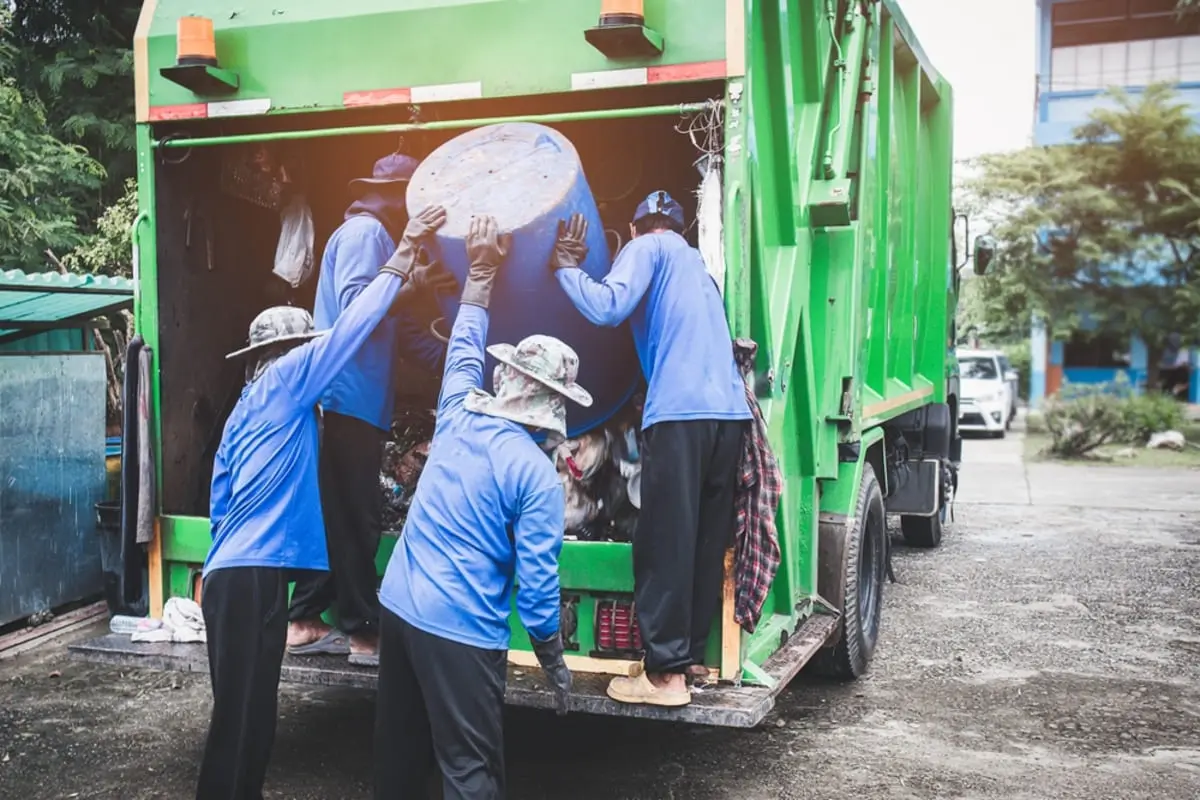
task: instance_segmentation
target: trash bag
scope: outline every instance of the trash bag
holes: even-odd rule
[[[418,482],[428,457],[434,428],[434,415],[430,410],[417,407],[401,407],[396,409],[389,438],[385,441],[382,470],[380,476],[380,488],[383,498],[383,530],[398,533],[402,530]]]
[[[314,230],[311,211],[302,195],[294,195],[281,210],[281,231],[277,247],[273,272],[293,288],[297,288],[309,278],[312,272],[313,264]]]

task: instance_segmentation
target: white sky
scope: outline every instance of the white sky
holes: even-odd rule
[[[1031,143],[1036,83],[1035,30],[1035,0],[899,0],[899,4],[929,58],[955,89],[955,159],[967,158],[990,152],[1018,149]]]

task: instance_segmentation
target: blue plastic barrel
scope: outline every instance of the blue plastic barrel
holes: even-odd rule
[[[582,267],[591,277],[602,278],[611,268],[611,258],[601,219],[574,146],[559,131],[533,123],[505,123],[472,130],[444,143],[422,162],[408,187],[407,206],[412,215],[434,204],[447,208],[447,223],[437,232],[436,254],[462,283],[469,266],[464,242],[472,216],[493,214],[503,231],[513,232],[512,248],[491,296],[488,343],[516,343],[530,334],[546,334],[560,338],[576,350],[580,359],[579,381],[594,397],[593,407],[585,409],[568,402],[568,435],[575,436],[603,423],[624,405],[632,393],[640,370],[627,324],[614,328],[595,327],[575,309],[548,268],[560,221],[579,211],[589,219],[589,255]],[[442,297],[442,311],[451,322],[457,312],[458,297]],[[488,357],[484,388],[490,391],[494,360]]]

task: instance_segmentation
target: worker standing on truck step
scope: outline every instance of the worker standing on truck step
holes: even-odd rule
[[[451,335],[432,446],[401,535],[381,585],[381,642],[375,737],[375,797],[381,800],[423,796],[436,763],[440,769],[445,800],[502,798],[505,784],[502,719],[514,578],[517,586],[516,608],[553,690],[559,713],[565,713],[572,679],[565,664],[559,626],[560,600],[558,557],[563,542],[564,494],[553,464],[531,434],[548,433],[547,450],[566,436],[566,399],[588,407],[592,396],[576,383],[579,359],[572,349],[554,337],[533,335],[514,346],[499,344],[486,349],[499,362],[492,375],[493,396],[482,391],[491,288],[510,245],[492,217],[473,218],[466,240],[470,266]]]
[[[290,654],[349,656],[352,664],[377,665],[378,612],[376,558],[384,523],[379,481],[385,440],[391,428],[393,408],[393,365],[399,343],[407,357],[437,373],[445,347],[405,313],[386,318],[331,384],[322,399],[324,419],[319,472],[330,572],[298,575],[289,613],[288,645]],[[372,177],[353,180],[349,185],[356,198],[326,245],[317,285],[314,314],[317,329],[329,329],[347,310],[351,301],[371,283],[379,266],[391,255],[408,219],[404,192],[419,162],[409,156],[394,152],[375,163]],[[337,611],[338,629],[330,628],[320,617],[331,606]]]
[[[431,208],[409,221],[398,248],[327,332],[316,332],[309,313],[290,306],[264,310],[250,325],[249,345],[227,357],[246,357],[246,386],[227,421],[214,461],[210,506],[213,542],[203,569],[202,607],[207,631],[207,650],[214,697],[212,716],[199,778],[197,800],[237,800],[260,797],[276,729],[277,693],[287,631],[287,586],[295,571],[329,569],[318,481],[318,403],[329,386],[396,303],[402,308],[422,291],[455,285],[448,272],[416,262],[422,240],[445,222],[445,209]]]
[[[563,225],[549,265],[577,309],[594,324],[614,327],[628,320],[648,387],[643,418],[644,441],[640,512],[632,544],[636,611],[645,653],[644,668],[632,677],[616,677],[608,687],[608,695],[619,702],[677,706],[691,702],[685,674],[708,677],[703,664],[708,634],[720,605],[725,551],[732,541],[735,524],[734,497],[738,479],[743,435],[751,418],[742,378],[737,369],[721,296],[698,251],[685,242],[683,209],[664,191],[654,191],[638,206],[631,227],[632,240],[622,249],[605,279],[596,282],[579,268],[586,256],[587,221],[578,213]]]

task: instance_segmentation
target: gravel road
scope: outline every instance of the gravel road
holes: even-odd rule
[[[804,798],[1116,799],[1200,798],[1200,473],[1101,470],[1020,464],[1018,441],[969,443],[964,489],[952,531],[938,552],[897,551],[898,584],[887,589],[882,642],[869,677],[851,686],[801,680],[789,689],[763,727],[747,732],[513,712],[507,726],[510,798]],[[201,676],[120,671],[72,662],[58,647],[0,663],[0,798],[183,798],[191,796],[209,708],[208,682]],[[372,703],[369,695],[288,686],[282,689],[281,718],[267,794],[271,798],[369,798]]]

